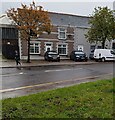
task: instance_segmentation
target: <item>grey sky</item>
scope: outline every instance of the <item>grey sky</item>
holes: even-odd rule
[[[112,10],[113,8],[113,1],[115,0],[92,0],[95,2],[90,2],[91,0],[90,1],[86,0],[78,0],[80,1],[74,0],[68,0],[68,2],[64,0],[55,0],[55,3],[54,0],[40,0],[39,1],[38,3],[37,1],[39,0],[35,0],[34,1],[38,4],[36,5],[40,5],[43,6],[44,9],[52,12],[57,12],[62,13],[73,14],[87,16],[91,15],[93,12],[95,7],[97,8],[98,6],[103,7],[107,6],[109,8]],[[14,7],[16,8],[21,6],[21,3],[27,4],[29,5],[33,0],[19,0],[15,0],[15,2],[12,2],[12,0],[3,0],[1,9],[2,7],[1,13],[5,13],[6,10]],[[39,2],[41,1],[43,2]]]

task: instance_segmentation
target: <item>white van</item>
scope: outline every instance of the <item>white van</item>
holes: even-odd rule
[[[94,54],[94,58],[96,61],[100,61],[98,60],[105,62],[103,61],[108,61],[106,60],[110,61],[110,60],[114,61],[115,59],[115,51],[111,49],[95,49]]]

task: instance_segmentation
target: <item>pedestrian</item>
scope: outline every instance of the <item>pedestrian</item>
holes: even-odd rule
[[[15,59],[17,67],[19,63],[21,67],[20,58],[17,50],[15,50]]]

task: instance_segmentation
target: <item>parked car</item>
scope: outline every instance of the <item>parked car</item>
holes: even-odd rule
[[[104,61],[102,62],[107,61],[111,61],[109,60],[114,61],[115,61],[115,51],[111,49],[95,49],[94,53],[94,57],[95,61]]]
[[[79,51],[72,51],[70,55],[70,60],[77,61],[87,61],[88,59],[87,55],[83,52]]]
[[[46,51],[44,55],[44,59],[47,61],[56,61],[60,62],[60,55],[55,51]]]

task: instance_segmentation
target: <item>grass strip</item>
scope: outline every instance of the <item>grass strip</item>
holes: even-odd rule
[[[4,119],[15,118],[13,119],[20,118],[114,118],[115,113],[113,111],[113,98],[115,98],[115,88],[113,88],[113,84],[115,80],[115,79],[111,79],[109,80],[100,80],[95,82],[83,83],[78,85],[52,90],[46,92],[42,92],[37,94],[32,94],[32,95],[14,98],[10,98],[2,100],[1,99],[2,105],[2,118]]]

